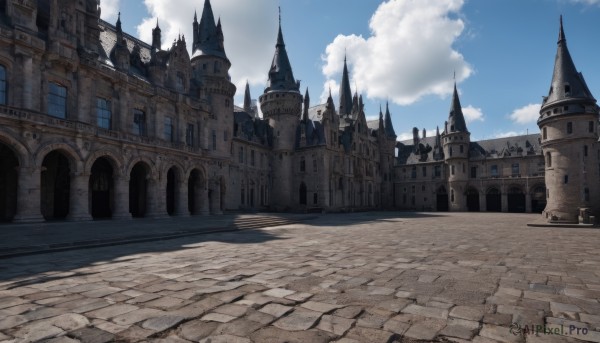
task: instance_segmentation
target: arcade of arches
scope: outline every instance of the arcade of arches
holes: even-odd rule
[[[495,186],[491,186],[487,188],[482,192],[474,187],[468,187],[464,195],[466,199],[466,210],[470,212],[477,212],[481,211],[492,212],[504,212],[519,213],[532,212],[541,213],[544,209],[546,205],[546,197],[545,186],[542,184],[535,184],[527,193],[524,186],[514,185],[505,187]],[[450,201],[452,200],[444,186],[440,186],[436,193],[438,211],[448,211]],[[504,193],[501,189],[505,189]]]
[[[135,217],[155,217],[221,214],[224,204],[222,200],[226,189],[223,178],[208,181],[202,168],[192,168],[187,173],[181,167],[172,165],[163,172],[153,170],[146,161],[137,161],[126,173],[115,159],[107,155],[94,157],[89,164],[79,163],[76,157],[66,149],[58,148],[45,153],[39,160],[36,167],[30,166],[37,164],[21,158],[20,153],[9,144],[0,141],[0,222],[31,222],[49,220],[125,219]]]

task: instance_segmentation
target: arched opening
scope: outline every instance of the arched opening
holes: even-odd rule
[[[89,186],[91,197],[91,214],[94,219],[110,218],[112,215],[112,205],[114,193],[113,172],[113,167],[109,160],[105,157],[100,157],[92,164]]]
[[[188,208],[191,215],[197,215],[201,214],[202,210],[203,200],[202,195],[204,191],[204,184],[205,182],[202,175],[203,175],[198,169],[194,169],[190,174],[188,181]]]
[[[299,200],[301,205],[307,205],[307,188],[305,183],[303,181],[300,185],[299,190]]]
[[[146,214],[147,208],[148,178],[150,173],[149,168],[144,162],[138,162],[132,169],[130,174],[129,191],[129,210],[133,217],[142,217]]]
[[[546,194],[545,187],[541,185],[540,185],[533,188],[531,199],[531,204],[532,212],[542,213],[546,206]]]
[[[40,205],[42,214],[46,220],[59,219],[65,219],[69,212],[70,190],[70,170],[68,158],[62,153],[58,151],[51,151],[44,159],[42,164],[40,192],[41,196],[41,200]]]
[[[480,211],[479,198],[479,192],[474,188],[469,188],[467,191],[467,207],[468,211],[473,212],[478,212]]]
[[[509,188],[508,195],[507,194],[508,200],[508,212],[522,213],[526,212],[526,196],[522,189],[519,187],[514,186]]]
[[[500,192],[497,188],[493,187],[489,189],[488,190],[486,196],[486,211],[491,212],[501,212],[501,194]]]
[[[17,202],[17,194],[18,172],[19,163],[16,155],[9,147],[4,144],[0,143],[0,222],[7,222],[12,220],[16,212]]]
[[[174,166],[168,170],[167,175],[166,197],[166,201],[167,213],[171,216],[173,216],[175,212],[175,205],[177,193],[177,180]]]
[[[446,188],[444,186],[440,186],[442,187],[439,187],[436,193],[436,200],[437,210],[440,211],[448,211],[449,208],[448,195]]]

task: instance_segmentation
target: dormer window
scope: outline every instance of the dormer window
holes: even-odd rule
[[[565,96],[571,95],[570,94],[571,90],[570,85],[566,84],[565,85],[564,87],[565,91]]]

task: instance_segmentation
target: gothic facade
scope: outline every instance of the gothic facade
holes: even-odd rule
[[[571,62],[555,71],[554,87],[563,93],[551,92],[543,107],[540,125],[543,134],[471,143],[456,90],[448,120],[442,132],[430,137],[415,131],[413,142],[397,142],[389,108],[380,111],[378,119],[370,121],[365,115],[362,97],[351,92],[345,60],[337,109],[331,95],[325,104],[311,106],[308,89],[303,96],[288,57],[280,24],[267,86],[255,104],[246,86],[243,108],[233,105],[236,89],[229,77],[231,63],[226,54],[221,21],[215,21],[210,1],[206,0],[199,20],[194,16],[191,50],[182,35],[165,51],[158,21],[150,45],[122,31],[120,17],[115,26],[100,19],[99,1],[33,0],[0,0],[0,221],[29,222],[58,219],[85,220],[108,218],[157,217],[220,214],[224,211],[255,210],[296,211],[348,211],[378,209],[544,211],[551,220],[575,220],[572,214],[594,202],[598,187],[589,185],[598,166],[587,168],[588,175],[570,176],[571,183],[584,185],[576,189],[559,185],[565,168],[575,168],[574,161],[560,159],[585,145],[591,157],[597,149],[597,125],[584,134],[588,121],[597,123],[598,110],[582,77],[571,75]],[[572,136],[564,137],[559,128],[570,123]],[[564,39],[559,42],[559,55],[568,55]],[[552,154],[553,170],[542,151]],[[563,92],[566,83],[572,86],[571,92]],[[569,204],[580,196],[582,201],[573,206]],[[562,200],[561,192],[571,194]]]

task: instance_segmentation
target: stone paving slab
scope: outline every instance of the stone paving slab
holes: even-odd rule
[[[14,341],[83,342],[201,342],[423,342],[448,340],[455,342],[600,342],[600,230],[526,227],[537,215],[492,213],[358,213],[339,215],[325,215],[309,222],[259,230],[216,233],[170,240],[0,259],[0,340]],[[176,219],[160,222],[168,230],[191,230],[200,218],[189,218],[180,222]],[[526,327],[544,327],[556,333],[536,335],[525,332],[514,334],[514,323]],[[113,222],[94,223],[85,230],[97,230],[90,235],[100,235],[105,226],[110,237]],[[8,235],[0,231],[0,238],[15,233],[7,226]]]

